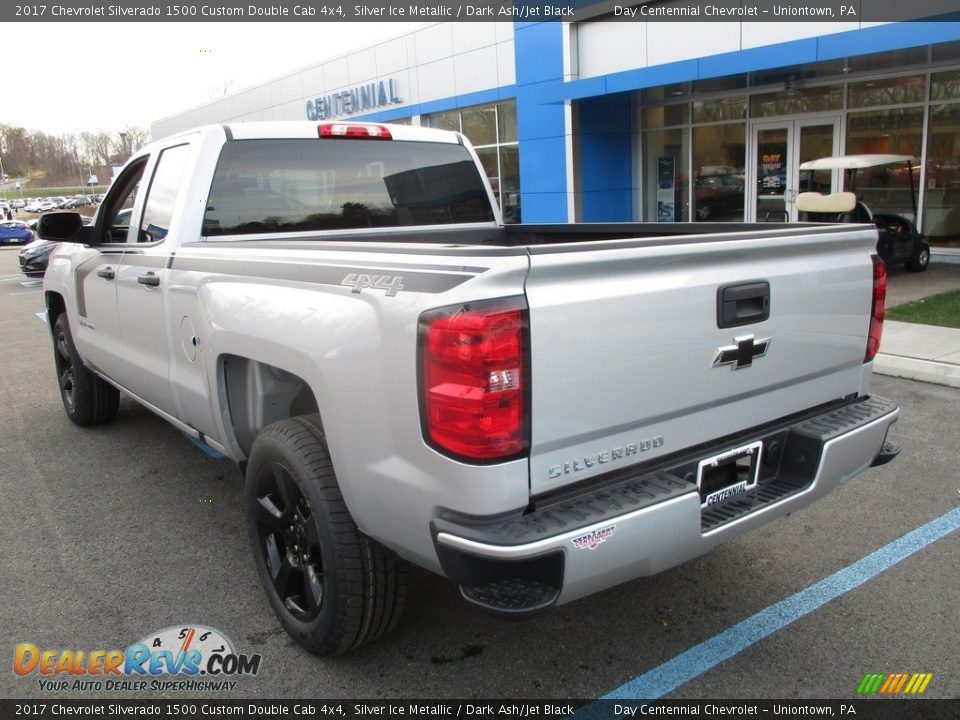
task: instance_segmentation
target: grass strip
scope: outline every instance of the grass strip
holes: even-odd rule
[[[954,328],[960,328],[960,290],[955,290],[900,305],[886,310],[886,319],[897,321]]]

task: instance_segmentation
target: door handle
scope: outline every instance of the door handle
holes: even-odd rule
[[[144,275],[138,276],[138,283],[144,285],[154,287],[159,286],[160,282],[160,278],[153,272],[149,272]]]
[[[97,273],[99,277],[109,280],[115,279],[115,271],[111,267],[107,267],[100,270]]]
[[[719,329],[728,328],[761,322],[769,319],[770,311],[770,288],[768,280],[722,286],[717,293],[717,324]]]

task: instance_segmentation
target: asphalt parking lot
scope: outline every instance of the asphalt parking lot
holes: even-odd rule
[[[75,428],[63,413],[55,382],[49,334],[35,314],[42,310],[42,290],[21,284],[15,249],[0,250],[0,428],[0,489],[4,518],[0,525],[0,698],[48,697],[34,676],[20,677],[10,670],[15,644],[29,642],[43,649],[119,650],[162,628],[194,622],[224,631],[241,652],[262,654],[261,670],[229,691],[196,697],[325,698],[599,698],[616,690],[781,601],[843,571],[875,551],[960,507],[960,478],[957,467],[960,434],[960,390],[877,376],[874,391],[899,403],[903,412],[890,437],[904,449],[897,461],[859,476],[821,503],[769,525],[702,558],[652,578],[638,580],[521,623],[506,622],[466,606],[450,583],[421,571],[414,573],[406,613],[395,633],[349,657],[323,661],[299,649],[280,628],[261,589],[248,550],[238,471],[227,460],[210,458],[165,422],[125,398],[115,424],[93,429]],[[925,697],[960,698],[957,650],[960,645],[960,532],[947,532],[852,588],[724,659],[709,661],[665,694],[672,698],[853,698],[865,673],[933,673]]]

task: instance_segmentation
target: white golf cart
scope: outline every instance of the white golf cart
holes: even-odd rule
[[[916,229],[917,203],[913,174],[916,158],[907,155],[870,154],[820,158],[800,164],[801,187],[817,187],[818,174],[821,178],[824,172],[844,171],[844,192],[823,195],[817,192],[802,192],[797,197],[796,204],[800,220],[823,222],[842,222],[873,223],[877,228],[879,236],[877,248],[878,255],[888,264],[903,263],[910,272],[921,272],[927,268],[930,258],[930,248]],[[822,184],[829,186],[828,180]]]

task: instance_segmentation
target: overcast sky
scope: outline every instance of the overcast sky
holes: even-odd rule
[[[410,32],[422,25],[415,23],[308,23],[122,23],[20,23],[6,27],[6,39],[29,47],[26,62],[4,63],[5,88],[0,93],[0,123],[55,134],[102,130],[115,131],[129,125],[149,129],[151,122],[224,95],[303,67]]]

